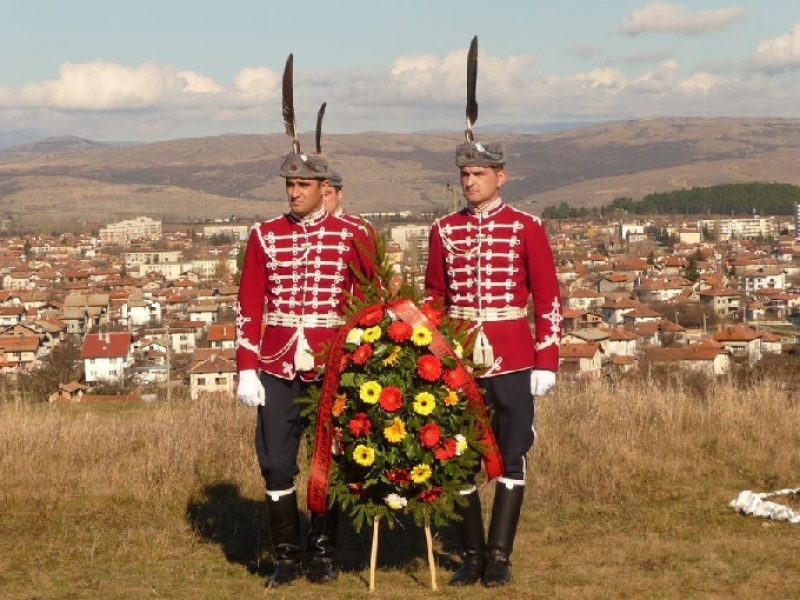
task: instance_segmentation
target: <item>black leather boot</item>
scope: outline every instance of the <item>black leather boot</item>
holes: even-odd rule
[[[462,549],[463,562],[461,566],[454,574],[448,583],[452,586],[465,586],[474,584],[480,580],[483,574],[485,542],[482,512],[480,499],[477,489],[464,496],[468,503],[464,506],[456,505],[454,511],[463,519],[454,523]]]
[[[337,579],[337,574],[333,565],[335,548],[339,519],[339,507],[336,505],[329,508],[326,514],[311,514],[311,526],[308,536],[308,563],[306,569],[306,578],[313,583],[324,583]]]
[[[300,576],[300,567],[299,563],[301,551],[300,543],[299,520],[296,493],[293,491],[273,499],[268,493],[267,502],[267,510],[270,533],[273,549],[273,561],[274,569],[273,573],[267,580],[266,585],[270,588],[287,585]]]
[[[511,567],[510,558],[513,548],[513,544],[520,515],[525,489],[524,485],[514,485],[510,490],[506,483],[499,481],[496,486],[492,515],[485,555],[485,566],[482,580],[485,587],[493,587],[505,585],[511,580]]]

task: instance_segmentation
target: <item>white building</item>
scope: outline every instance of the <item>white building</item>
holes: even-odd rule
[[[156,240],[161,238],[162,232],[162,225],[160,221],[156,221],[148,217],[143,216],[135,219],[125,220],[110,224],[100,230],[99,235],[100,239],[103,244],[113,244],[126,245],[132,241],[141,240]]]

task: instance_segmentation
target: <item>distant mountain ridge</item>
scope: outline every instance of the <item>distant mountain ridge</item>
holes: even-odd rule
[[[182,139],[120,147],[75,137],[53,138],[0,155],[0,218],[10,222],[64,222],[65,216],[103,221],[146,214],[167,220],[226,217],[233,214],[249,220],[277,215],[286,210],[284,184],[277,174],[282,156],[290,150],[290,142],[284,134],[246,134]],[[774,182],[800,184],[800,120],[771,118],[664,118],[595,124],[551,133],[520,134],[477,132],[477,138],[504,142],[509,150],[508,177],[502,196],[509,202],[534,211],[565,202],[572,206],[598,206],[619,198],[640,199],[647,194],[723,183]],[[334,168],[344,174],[347,210],[354,213],[408,210],[417,213],[448,209],[458,197],[458,174],[454,162],[454,149],[463,139],[463,132],[432,134],[389,134],[372,132],[359,134],[332,134],[325,137],[324,149]],[[300,136],[304,148],[310,148],[314,136],[309,132]]]

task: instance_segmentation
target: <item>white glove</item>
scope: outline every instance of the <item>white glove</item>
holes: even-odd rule
[[[531,374],[531,394],[534,396],[541,396],[548,392],[556,383],[556,374],[551,371],[534,369]]]
[[[262,384],[256,371],[252,369],[240,371],[237,392],[237,398],[244,404],[248,406],[263,406],[265,403],[265,392]]]

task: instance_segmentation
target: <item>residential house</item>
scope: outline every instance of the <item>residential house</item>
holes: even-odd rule
[[[59,384],[58,390],[52,393],[48,398],[48,402],[81,402],[88,387],[76,381]]]
[[[237,369],[234,361],[224,358],[218,354],[214,355],[191,366],[188,371],[189,375],[190,396],[194,401],[202,395],[211,394],[222,394],[232,397],[235,389]]]
[[[563,306],[570,309],[587,310],[600,307],[605,302],[605,297],[600,293],[584,288],[579,287],[563,296]]]
[[[606,354],[612,357],[621,356],[628,356],[632,357],[636,355],[638,336],[631,332],[619,327],[613,327],[609,329],[609,338],[606,340],[605,349]]]
[[[722,288],[716,287],[700,291],[698,294],[700,305],[710,307],[716,316],[727,317],[737,314],[740,308],[741,294],[736,290],[729,288]]]
[[[132,362],[131,344],[132,340],[132,334],[127,332],[108,332],[110,333],[87,334],[84,339],[81,356],[84,361],[86,383],[92,383],[103,380],[119,382],[123,381]]]
[[[40,365],[37,356],[39,349],[39,340],[38,336],[31,336],[17,337],[10,336],[6,337],[0,337],[0,373],[7,374],[27,373],[34,370]]]
[[[762,332],[757,331],[751,328],[741,325],[727,326],[711,336],[713,340],[717,341],[726,347],[731,353],[734,358],[746,359],[750,362],[757,362],[762,358],[761,341]]]
[[[654,365],[660,365],[686,371],[698,372],[710,376],[723,375],[729,372],[731,367],[730,355],[725,348],[708,345],[692,345],[683,347],[652,347],[645,350],[644,362]]]
[[[603,351],[599,343],[562,343],[560,348],[559,363],[559,372],[567,377],[596,381],[601,378],[602,370],[602,361]]]
[[[632,292],[635,286],[636,278],[634,275],[626,273],[612,273],[602,277],[597,284],[597,291],[604,295],[610,292]]]
[[[207,340],[210,344],[212,348],[220,349],[235,348],[236,329],[234,323],[216,323],[209,325]]]

